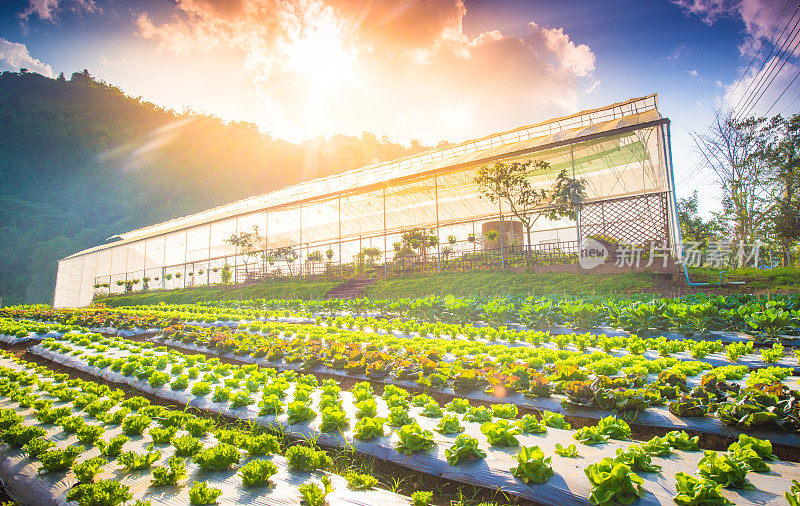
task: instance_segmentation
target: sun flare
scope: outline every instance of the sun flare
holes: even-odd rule
[[[320,16],[312,26],[306,28],[290,44],[287,49],[288,55],[286,62],[287,67],[306,76],[315,95],[326,89],[355,81],[355,71],[354,64],[357,54],[357,49],[344,41],[342,26],[331,16]]]

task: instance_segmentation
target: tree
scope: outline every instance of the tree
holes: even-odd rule
[[[717,111],[714,122],[705,134],[692,133],[698,151],[706,167],[713,171],[723,192],[723,210],[721,217],[730,229],[734,240],[741,245],[751,243],[763,233],[771,205],[770,199],[769,166],[762,153],[767,134],[764,129],[765,120],[761,118],[736,119],[732,111]]]
[[[582,180],[568,177],[565,169],[559,172],[552,187],[548,189],[537,189],[531,184],[529,177],[533,171],[546,171],[551,166],[547,162],[540,160],[528,160],[524,162],[497,162],[493,165],[481,167],[473,181],[478,187],[479,195],[493,203],[505,202],[514,216],[522,223],[526,230],[527,242],[530,248],[532,227],[541,216],[547,216],[551,221],[564,217],[574,220],[576,216],[576,205],[580,203],[584,196],[586,183]]]
[[[769,126],[770,138],[763,149],[763,155],[769,162],[772,168],[771,182],[772,188],[771,194],[773,203],[769,217],[768,224],[770,236],[781,249],[782,265],[787,266],[791,263],[791,248],[800,238],[800,113],[789,118],[773,117]]]
[[[721,232],[720,225],[713,220],[707,221],[702,219],[698,214],[698,193],[695,189],[691,198],[679,199],[677,203],[677,211],[679,224],[681,231],[682,240],[686,242],[693,242],[698,243],[699,247],[703,249],[707,248],[709,240]]]
[[[247,260],[264,252],[264,238],[259,236],[258,227],[254,225],[251,232],[245,231],[238,234],[234,234],[229,238],[224,241],[238,248],[238,254],[244,255],[246,257],[245,268],[245,272],[247,276],[248,269]]]

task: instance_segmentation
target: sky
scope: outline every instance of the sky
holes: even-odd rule
[[[800,112],[800,66],[800,2],[796,0],[353,0],[5,0],[0,3],[0,70],[26,69],[50,76],[87,69],[93,76],[121,88],[125,93],[169,108],[213,114],[227,120],[249,121],[273,137],[294,141],[340,133],[358,135],[366,131],[406,144],[415,138],[429,144],[460,141],[639,96],[658,93],[660,113],[671,119],[677,196],[686,197],[698,189],[703,215],[720,208],[714,175],[701,164],[690,134],[704,132],[718,108],[732,108],[740,114],[790,114]]]

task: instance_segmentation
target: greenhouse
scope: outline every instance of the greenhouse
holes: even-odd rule
[[[95,295],[145,289],[169,289],[212,284],[255,282],[270,278],[349,278],[484,268],[515,268],[576,264],[583,239],[599,237],[634,245],[659,244],[677,256],[678,237],[670,149],[669,121],[658,112],[657,95],[650,95],[378,164],[314,180],[115,236],[106,243],[59,260],[54,307],[86,306]],[[526,176],[534,188],[549,189],[560,171],[585,183],[584,195],[576,206],[575,217],[548,219],[542,207],[525,211],[539,216],[527,232],[501,199],[494,203],[480,195],[474,179],[480,168],[500,161],[506,163],[528,160],[547,162]]]

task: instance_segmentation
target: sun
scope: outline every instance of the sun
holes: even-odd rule
[[[286,62],[287,67],[305,75],[308,79],[310,87],[315,90],[320,91],[355,81],[355,74],[354,63],[358,52],[354,46],[346,44],[344,40],[342,26],[331,16],[319,16],[312,25],[308,26],[289,44],[287,49],[288,55]]]

